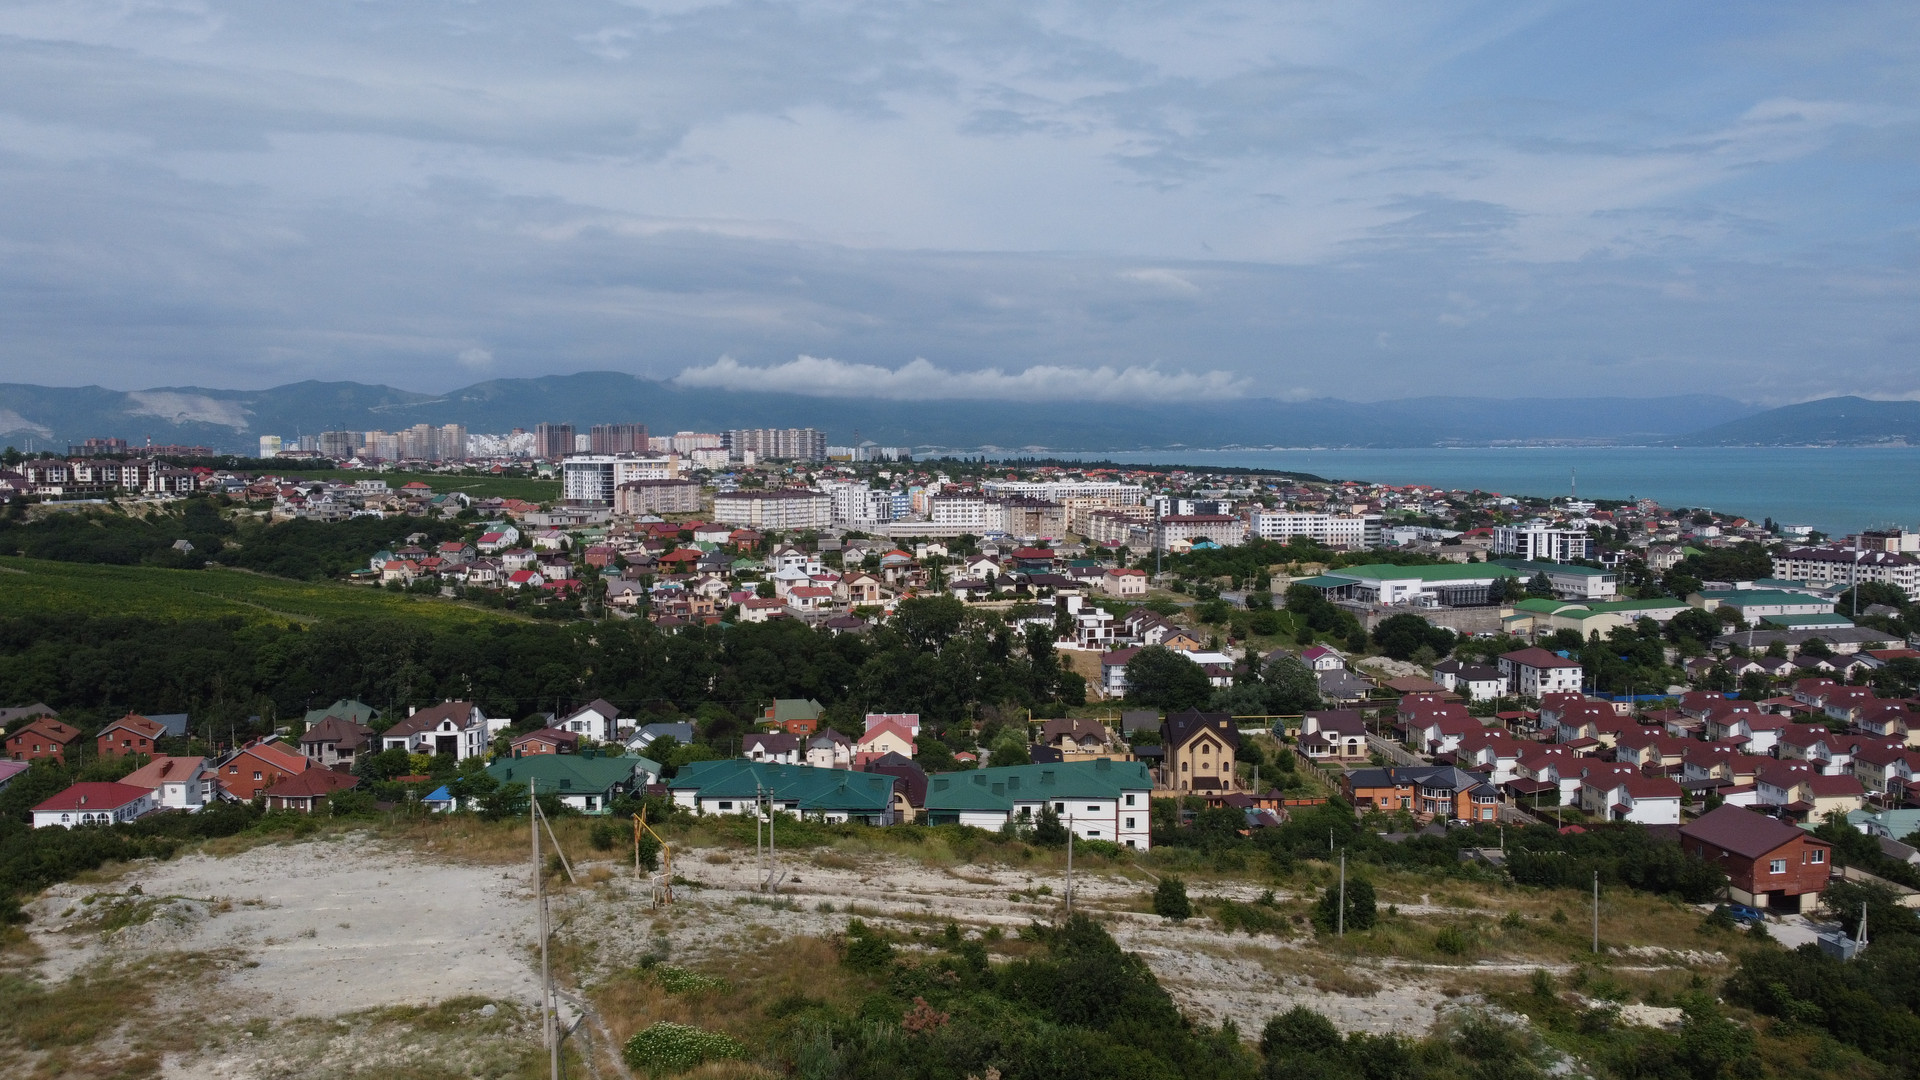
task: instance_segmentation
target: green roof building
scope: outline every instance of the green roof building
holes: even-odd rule
[[[310,729],[330,716],[361,726],[371,726],[372,721],[379,715],[377,709],[356,700],[342,699],[323,709],[308,710],[305,716],[305,726]]]
[[[606,814],[616,799],[657,781],[662,767],[650,759],[634,756],[606,757],[589,751],[577,754],[536,754],[497,759],[487,767],[487,773],[504,786],[525,786],[531,783],[536,793],[557,795],[563,803],[588,814]]]
[[[686,764],[667,785],[675,802],[697,813],[749,813],[759,796],[770,796],[776,809],[803,817],[828,821],[888,825],[895,822],[895,779],[892,775],[735,759]]]
[[[1048,805],[1077,836],[1142,849],[1150,847],[1148,808],[1153,783],[1144,763],[1103,760],[998,767],[929,776],[925,810],[929,824],[957,824],[998,830],[1010,822],[1032,823]]]
[[[1322,575],[1294,582],[1319,589],[1331,599],[1351,599],[1388,606],[1409,605],[1479,606],[1487,604],[1490,587],[1495,580],[1519,578],[1521,574],[1511,568],[1490,563],[1468,564],[1449,563],[1436,565],[1402,566],[1387,564],[1370,564],[1331,570]]]

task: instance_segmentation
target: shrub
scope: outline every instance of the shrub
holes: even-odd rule
[[[1469,936],[1456,927],[1448,926],[1441,929],[1435,934],[1434,945],[1436,951],[1449,956],[1463,956],[1471,949],[1472,943]]]
[[[746,1049],[741,1043],[724,1033],[709,1031],[696,1027],[661,1021],[653,1024],[632,1036],[625,1044],[623,1055],[628,1065],[636,1070],[643,1069],[653,1076],[688,1071],[710,1061],[744,1057]]]
[[[1191,917],[1192,909],[1183,879],[1175,877],[1166,877],[1160,882],[1154,894],[1153,901],[1154,913],[1170,920],[1181,921]]]
[[[871,929],[861,919],[855,918],[849,921],[846,932],[842,961],[846,966],[860,971],[875,972],[883,970],[891,965],[893,958],[893,947],[891,943]]]
[[[590,828],[588,837],[590,845],[595,849],[601,851],[611,851],[620,843],[626,830],[611,822],[602,821],[596,823]]]
[[[662,989],[671,994],[690,994],[726,988],[725,980],[676,966],[657,964],[648,969],[650,976]]]

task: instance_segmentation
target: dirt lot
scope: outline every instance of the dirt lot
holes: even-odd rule
[[[543,1061],[537,1026],[537,952],[532,895],[524,865],[451,855],[359,833],[126,867],[102,880],[58,886],[32,905],[28,942],[6,958],[48,987],[101,988],[132,971],[169,972],[139,983],[151,999],[138,1016],[83,1045],[42,1053],[22,1075],[88,1075],[74,1066],[92,1061],[97,1074],[227,1078],[536,1075]],[[678,903],[659,911],[631,869],[573,850],[582,884],[560,888],[554,897],[562,986],[574,1000],[590,1001],[596,985],[650,957],[719,973],[785,943],[836,935],[853,915],[906,934],[936,932],[951,920],[970,932],[1005,931],[1059,915],[1066,881],[1057,869],[990,864],[938,866],[902,857],[827,849],[781,853],[778,894],[765,895],[753,852],[707,848],[677,854]],[[1149,913],[1154,876],[1135,866],[1110,866],[1077,874],[1076,904],[1106,920],[1120,943],[1145,958],[1185,1011],[1212,1024],[1231,1017],[1247,1033],[1292,1004],[1307,1003],[1350,1031],[1424,1033],[1449,1003],[1472,1003],[1487,979],[1523,979],[1538,967],[1568,972],[1568,960],[1489,946],[1479,956],[1435,963],[1398,956],[1344,954],[1315,941],[1300,916],[1311,896],[1274,892],[1260,909],[1278,913],[1271,933],[1231,933],[1202,917],[1178,925]],[[609,1050],[644,1017],[591,1014],[571,1044],[585,1055],[578,1075],[624,1075]],[[1424,934],[1424,919],[1494,917],[1478,897],[1398,895],[1407,934]],[[1725,961],[1715,954],[1682,955],[1651,943],[1619,958],[1632,972],[1662,974]],[[1193,883],[1195,898],[1260,899],[1262,885],[1225,879]]]

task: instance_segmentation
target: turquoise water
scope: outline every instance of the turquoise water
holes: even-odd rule
[[[1920,447],[1884,448],[1553,448],[1174,451],[1073,455],[1132,463],[1230,466],[1308,472],[1329,478],[1467,489],[1531,496],[1565,496],[1576,474],[1581,497],[1616,499],[1651,498],[1668,507],[1701,507],[1758,520],[1770,516],[1781,524],[1803,524],[1835,534],[1864,528],[1920,525]]]

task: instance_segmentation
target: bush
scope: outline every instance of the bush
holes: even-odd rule
[[[885,969],[891,965],[893,960],[893,946],[889,941],[871,929],[861,920],[856,918],[849,921],[846,931],[842,962],[848,967],[858,971],[877,972]]]
[[[628,831],[613,823],[602,821],[591,826],[588,837],[590,845],[595,849],[601,851],[611,851],[621,842]]]
[[[672,965],[657,964],[646,970],[653,981],[669,994],[691,994],[726,988],[725,980]]]
[[[746,1047],[728,1035],[691,1026],[662,1021],[653,1024],[632,1036],[624,1046],[623,1055],[628,1065],[637,1070],[643,1069],[653,1076],[687,1071],[711,1061],[745,1057]]]
[[[1192,909],[1183,879],[1175,877],[1166,877],[1160,882],[1154,894],[1153,901],[1154,913],[1170,920],[1181,921],[1191,917]]]

